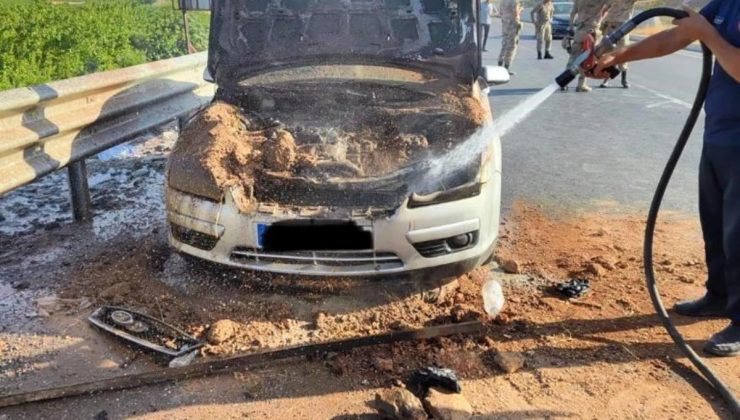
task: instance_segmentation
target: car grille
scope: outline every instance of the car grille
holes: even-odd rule
[[[334,272],[338,274],[349,272],[372,272],[395,271],[403,267],[403,262],[395,253],[387,252],[376,252],[372,250],[348,251],[303,251],[281,252],[266,252],[253,248],[238,247],[233,250],[230,257],[233,262],[252,267],[264,267],[270,270],[281,271],[281,266],[285,271],[298,272]]]
[[[207,234],[186,228],[173,223],[170,223],[172,236],[178,241],[202,250],[209,251],[215,248],[219,238]]]
[[[428,258],[433,257],[445,255],[453,252],[447,244],[445,239],[438,240],[430,241],[422,243],[414,244],[414,246],[421,255]]]

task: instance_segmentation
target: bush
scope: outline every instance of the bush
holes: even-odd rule
[[[186,53],[181,14],[168,7],[144,4],[141,0],[89,0],[82,4],[52,4],[46,0],[6,1],[0,0],[0,90],[41,83],[173,57]],[[190,16],[192,42],[199,51],[207,48],[208,19]]]

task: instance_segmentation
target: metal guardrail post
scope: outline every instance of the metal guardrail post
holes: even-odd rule
[[[68,177],[70,189],[73,214],[75,221],[88,221],[92,219],[92,210],[88,182],[86,165],[84,159],[68,164]]]

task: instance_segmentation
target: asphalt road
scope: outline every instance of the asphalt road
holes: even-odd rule
[[[656,184],[690,107],[700,76],[701,54],[690,51],[681,51],[671,56],[633,64],[629,72],[631,89],[622,89],[618,82],[610,89],[599,89],[597,80],[590,80],[593,92],[575,93],[575,81],[568,92],[557,92],[502,138],[504,155],[503,206],[508,209],[516,200],[525,200],[564,210],[595,209],[610,211],[647,210]],[[492,88],[490,96],[494,117],[498,117],[547,85],[564,69],[567,57],[558,40],[554,41],[553,50],[554,60],[537,60],[533,26],[525,23],[517,55],[512,66],[516,74],[509,83]],[[703,114],[670,185],[663,208],[693,214],[697,213],[697,174],[703,127]],[[495,66],[500,48],[500,27],[497,19],[492,30],[484,63]]]

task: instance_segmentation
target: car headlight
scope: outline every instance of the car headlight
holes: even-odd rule
[[[480,194],[482,187],[482,183],[477,180],[448,190],[439,191],[424,195],[416,193],[412,193],[407,204],[408,208],[415,208],[455,201],[476,196]]]

